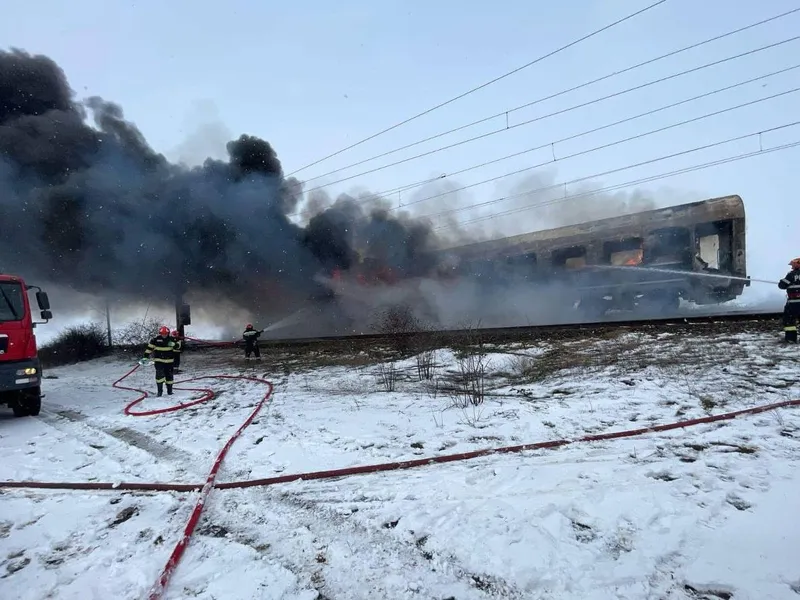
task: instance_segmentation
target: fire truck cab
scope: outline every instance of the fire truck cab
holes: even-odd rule
[[[47,294],[36,286],[27,285],[21,277],[0,274],[0,405],[8,405],[17,417],[38,415],[41,407],[41,369],[34,330],[37,325],[47,323],[52,317]],[[28,292],[32,290],[36,290],[35,295],[42,321],[34,322],[30,303]]]

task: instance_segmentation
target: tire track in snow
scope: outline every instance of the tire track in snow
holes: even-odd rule
[[[89,417],[76,411],[51,405],[42,409],[38,418],[42,423],[67,435],[89,447],[101,457],[113,460],[118,466],[121,472],[131,476],[136,480],[143,479],[148,480],[166,477],[179,478],[189,473],[196,480],[200,474],[190,467],[197,460],[188,453],[161,443],[147,435],[122,427],[105,427],[91,424]]]

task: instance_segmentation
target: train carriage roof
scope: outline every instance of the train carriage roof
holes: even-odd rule
[[[572,241],[583,244],[582,240],[590,239],[599,235],[606,236],[624,235],[628,232],[632,235],[637,235],[643,230],[684,226],[730,219],[743,219],[745,215],[743,200],[737,194],[700,201],[591,221],[550,229],[546,229],[503,238],[446,248],[443,252],[467,255],[491,254],[510,247],[547,245],[557,240],[568,244]]]

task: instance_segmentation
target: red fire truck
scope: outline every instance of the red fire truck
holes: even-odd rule
[[[0,406],[8,405],[17,417],[39,415],[42,397],[41,388],[41,370],[34,331],[36,325],[47,323],[52,317],[48,296],[37,286],[28,285],[19,277],[0,274]],[[28,293],[30,290],[34,290],[42,321],[34,322]]]

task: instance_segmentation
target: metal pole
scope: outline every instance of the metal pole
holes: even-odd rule
[[[176,324],[176,328],[178,331],[181,338],[183,338],[185,332],[184,329],[184,324],[181,318],[181,311],[183,303],[183,298],[181,293],[177,293],[175,300]]]
[[[107,339],[108,347],[111,348],[112,346],[112,334],[110,314],[110,303],[107,297],[106,300],[106,310],[107,332]]]

